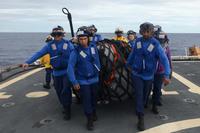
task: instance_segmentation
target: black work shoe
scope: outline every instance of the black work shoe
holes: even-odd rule
[[[71,109],[69,108],[67,108],[63,111],[64,115],[64,120],[68,120],[67,121],[71,119]]]
[[[139,131],[144,131],[145,130],[144,121],[144,116],[139,116],[138,119],[137,127]]]
[[[93,113],[93,121],[97,121],[98,119],[98,118],[95,110]]]
[[[49,84],[45,84],[44,83],[43,88],[48,89],[50,89],[51,88]]]
[[[86,128],[90,131],[94,130],[93,120],[93,116],[91,114],[88,118],[86,127],[88,127]]]
[[[152,108],[152,112],[155,114],[159,114],[159,113],[158,109],[156,105],[153,105]]]
[[[157,104],[158,106],[162,106],[163,105],[161,101],[160,100]]]
[[[76,96],[76,104],[81,104],[82,103],[80,98],[77,98]]]
[[[145,108],[147,109],[148,108],[148,104],[145,104],[144,107]]]

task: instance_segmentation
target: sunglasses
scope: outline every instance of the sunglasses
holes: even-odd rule
[[[52,36],[56,37],[57,36],[64,36],[64,33],[62,32],[54,32],[53,31]]]

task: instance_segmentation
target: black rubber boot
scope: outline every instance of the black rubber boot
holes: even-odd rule
[[[49,83],[47,83],[43,85],[43,88],[48,89],[50,89],[51,88]]]
[[[71,119],[71,109],[72,108],[69,107],[65,108],[63,114],[64,112],[64,119],[68,121],[69,120]]]
[[[93,119],[93,115],[91,115],[93,114],[89,115],[87,119],[87,123],[86,128],[90,131],[94,130]]]
[[[145,130],[144,121],[144,116],[140,115],[139,114],[138,119],[137,127],[139,131],[144,131]]]
[[[158,108],[157,108],[156,104],[153,104],[152,107],[152,112],[155,114],[159,114]]]
[[[98,119],[98,118],[95,110],[93,113],[93,121],[97,121]]]

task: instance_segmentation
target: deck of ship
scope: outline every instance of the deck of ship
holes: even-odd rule
[[[72,108],[72,119],[69,121],[63,121],[62,109],[57,99],[54,89],[46,90],[41,86],[44,79],[44,71],[39,68],[23,74],[5,82],[0,84],[0,133],[84,133],[88,132],[85,128],[85,122],[86,122],[81,105],[73,103]],[[174,68],[173,78],[171,84],[164,88],[162,99],[164,106],[159,107],[160,113],[158,116],[151,113],[150,108],[145,109],[145,118],[146,130],[143,132],[162,133],[172,132],[191,133],[200,133],[200,68],[199,70],[200,62],[173,62]],[[113,102],[107,105],[98,105],[98,114],[99,120],[95,124],[95,130],[89,132],[94,133],[132,133],[137,132],[136,126],[137,120],[134,111],[134,104],[133,100],[127,100],[120,103],[118,102]]]

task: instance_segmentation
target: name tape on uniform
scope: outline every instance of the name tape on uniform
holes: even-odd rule
[[[141,42],[137,42],[137,49],[139,49],[143,46],[141,46]]]
[[[154,45],[152,44],[150,44],[147,50],[150,52],[152,52],[153,48],[154,50]]]
[[[63,45],[63,49],[66,50],[67,50],[68,46],[65,42]]]
[[[94,41],[98,41],[98,39],[95,35]]]
[[[92,46],[91,48],[91,53],[94,54],[95,54],[95,50]]]
[[[56,50],[57,49],[55,44],[52,44],[51,46],[53,50]]]
[[[86,58],[87,55],[82,51],[81,50],[80,55],[84,58]]]

